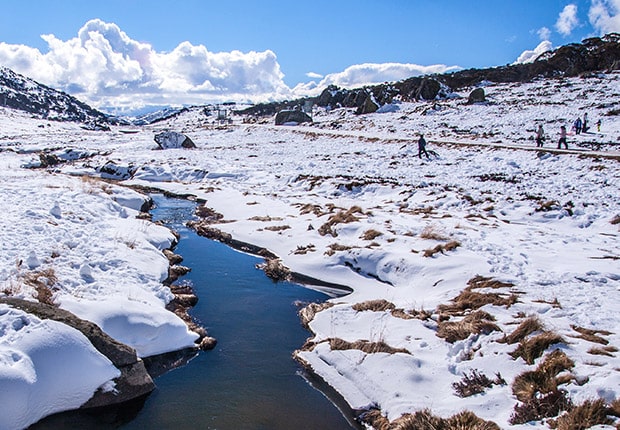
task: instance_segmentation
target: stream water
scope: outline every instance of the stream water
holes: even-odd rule
[[[68,418],[39,423],[36,429],[59,428],[76,424],[80,428],[167,429],[270,429],[344,429],[359,428],[347,406],[335,392],[306,373],[292,357],[292,352],[303,344],[310,334],[301,326],[297,313],[299,304],[326,300],[328,295],[293,283],[274,283],[255,267],[262,259],[238,252],[220,243],[200,237],[182,225],[192,216],[194,203],[154,196],[157,207],[153,212],[154,220],[161,220],[181,234],[181,239],[175,251],[184,257],[182,264],[192,269],[180,282],[190,282],[200,300],[190,313],[218,340],[215,350],[199,353],[186,364],[155,378],[156,390],[127,417],[114,416],[113,422],[103,423],[101,419],[71,423]]]

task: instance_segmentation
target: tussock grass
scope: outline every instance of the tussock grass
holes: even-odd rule
[[[350,342],[337,338],[329,338],[328,341],[332,350],[349,350],[354,349],[359,350],[368,354],[377,353],[386,353],[391,354],[400,353],[411,354],[406,348],[395,348],[382,341],[376,342],[372,342],[365,340],[358,340],[354,342]]]
[[[448,343],[453,343],[459,340],[464,340],[472,334],[488,334],[494,331],[500,331],[499,327],[494,323],[495,319],[493,316],[486,312],[478,310],[478,311],[466,316],[460,321],[453,322],[451,321],[440,321],[438,324],[436,335],[441,338],[445,339]]]
[[[316,250],[315,245],[313,244],[309,244],[305,246],[297,246],[296,250],[293,253],[297,255],[304,255],[308,253],[309,252],[315,252]]]
[[[211,223],[215,223],[221,221],[224,217],[224,215],[215,211],[215,210],[205,205],[200,205],[196,207],[195,212],[196,216],[203,220]]]
[[[592,348],[587,351],[589,354],[596,355],[600,355],[612,357],[615,357],[614,352],[618,352],[618,348],[617,348],[613,346],[604,346],[606,347],[596,348],[597,347]]]
[[[465,374],[461,380],[461,381],[454,383],[452,385],[456,392],[457,396],[464,398],[467,397],[484,392],[486,388],[490,388],[494,385],[506,385],[506,382],[498,372],[496,375],[496,379],[492,380],[482,373],[480,373],[474,369],[469,374]]]
[[[529,364],[533,364],[536,359],[542,356],[545,351],[549,346],[560,343],[565,343],[565,341],[559,334],[549,331],[545,331],[532,337],[526,338],[521,340],[516,350],[509,354],[515,359],[515,360],[520,357]]]
[[[431,318],[432,314],[431,312],[423,309],[419,310],[412,310],[406,311],[400,308],[392,310],[392,316],[403,319],[412,319],[427,320]]]
[[[338,234],[334,229],[335,225],[350,223],[359,221],[360,219],[356,214],[364,215],[363,210],[358,206],[354,206],[346,211],[339,211],[335,214],[330,216],[327,222],[320,226],[318,230],[319,234],[322,236],[329,234],[336,238]]]
[[[533,421],[538,421],[545,418],[554,417],[563,411],[570,410],[572,406],[572,402],[568,396],[565,390],[556,390],[515,406],[514,411],[509,421],[512,424],[524,424]]]
[[[300,317],[301,323],[306,329],[309,329],[309,324],[314,318],[317,313],[324,310],[332,307],[334,303],[328,302],[321,303],[311,303],[301,309],[298,313],[299,317]]]
[[[265,230],[276,232],[284,231],[285,230],[290,229],[292,228],[288,225],[281,225],[279,226],[270,226],[264,227],[264,231]]]
[[[55,306],[53,299],[53,293],[51,288],[58,280],[53,268],[49,268],[43,270],[25,273],[22,278],[24,284],[28,285],[34,288],[36,292],[35,298],[41,303]]]
[[[311,213],[318,217],[319,216],[323,215],[324,213],[320,205],[310,204],[305,204],[300,206],[300,215],[305,215]]]
[[[557,379],[557,376],[562,372],[570,370],[574,367],[574,362],[563,352],[556,349],[552,353],[548,354],[544,361],[533,371],[527,371],[517,376],[512,385],[512,391],[519,401],[526,402],[535,398],[538,393],[543,394],[547,394],[557,390],[559,383],[568,382],[563,379]]]
[[[440,244],[430,249],[425,250],[423,254],[424,257],[433,257],[434,255],[439,253],[444,254],[444,251],[451,251],[455,249],[461,245],[460,242],[454,240],[444,244]]]
[[[615,225],[620,224],[620,215],[617,215],[609,222],[613,225]]]
[[[368,241],[373,240],[378,237],[383,235],[384,234],[374,229],[370,229],[366,231],[360,236],[361,239],[366,240]]]
[[[397,307],[392,303],[383,299],[378,299],[376,300],[370,300],[363,302],[354,304],[352,307],[353,310],[358,311],[367,311],[382,312],[394,310]]]
[[[434,226],[426,226],[420,234],[420,238],[425,239],[431,240],[444,241],[448,240],[448,237],[447,237],[436,229]]]
[[[275,282],[286,281],[290,279],[291,275],[290,270],[283,265],[280,259],[276,258],[272,259],[267,259],[264,263],[257,265],[258,268],[264,271],[267,276]]]
[[[333,255],[337,252],[342,251],[346,251],[354,248],[355,247],[340,244],[336,243],[332,244],[331,243],[328,247],[329,249],[323,253],[330,256]]]
[[[528,336],[536,332],[543,331],[544,327],[542,323],[538,317],[532,316],[522,321],[520,325],[509,335],[505,337],[499,341],[501,343],[514,344],[523,340]]]
[[[575,325],[571,325],[571,328],[579,333],[579,336],[574,336],[590,342],[597,343],[604,345],[608,345],[609,341],[598,334],[607,336],[613,334],[611,332],[603,330],[599,330],[589,329],[581,327]]]
[[[281,221],[284,219],[280,217],[262,216],[254,216],[247,219],[253,221],[268,222],[277,221]]]
[[[464,289],[457,297],[452,300],[453,304],[447,305],[438,305],[438,312],[454,315],[462,314],[468,310],[475,310],[486,305],[505,306],[507,308],[516,303],[518,298],[515,294],[505,295],[497,293],[482,293],[468,289]]]
[[[574,407],[565,414],[560,417],[552,423],[552,428],[559,430],[585,430],[597,425],[613,425],[614,421],[608,417],[613,411],[608,407],[603,399],[587,400],[583,403]]]
[[[493,278],[477,275],[468,281],[468,285],[469,289],[491,288],[492,289],[505,288],[509,288],[515,285],[512,283],[500,281]]]
[[[363,422],[369,425],[374,429],[379,430],[500,430],[499,426],[493,422],[484,420],[478,417],[470,411],[463,411],[449,418],[443,418],[435,416],[427,409],[410,414],[405,414],[390,423],[387,418],[382,415],[380,411],[375,409],[362,414],[360,418]]]

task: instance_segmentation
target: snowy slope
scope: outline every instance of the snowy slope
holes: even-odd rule
[[[0,262],[0,289],[29,298],[35,291],[19,280],[32,271],[53,268],[58,280],[54,285],[54,302],[84,317],[92,318],[111,334],[141,349],[143,356],[192,343],[192,335],[162,309],[170,293],[161,283],[166,263],[159,252],[172,238],[159,227],[135,218],[140,196],[119,186],[79,178],[74,175],[99,175],[99,168],[110,162],[135,174],[125,184],[147,185],[200,197],[230,222],[213,225],[237,239],[269,248],[291,270],[352,288],[354,293],[329,300],[332,306],[318,312],[310,322],[311,342],[296,355],[344,396],[354,409],[377,408],[388,420],[426,408],[445,418],[467,409],[503,428],[531,428],[530,424],[510,424],[518,400],[511,388],[522,372],[535,369],[545,356],[528,363],[511,355],[519,345],[499,342],[527,318],[535,315],[545,329],[563,337],[556,346],[575,363],[562,385],[575,404],[598,397],[610,402],[619,397],[620,369],[618,227],[620,213],[619,122],[616,112],[620,86],[617,74],[604,74],[582,78],[537,81],[529,84],[486,84],[487,104],[465,105],[468,88],[446,100],[410,103],[398,102],[376,114],[358,116],[348,109],[315,109],[313,125],[280,128],[267,124],[247,125],[237,116],[233,125],[221,127],[197,108],[128,135],[116,127],[107,133],[82,130],[75,124],[49,123],[0,107],[1,192],[5,214],[1,226],[4,253]],[[518,299],[512,306],[487,304],[478,309],[487,312],[496,328],[450,342],[438,336],[441,320],[457,322],[465,318],[445,310],[477,275],[506,282],[500,289],[482,288],[478,291]],[[474,370],[493,378],[498,371],[507,384],[491,386],[484,394],[458,398],[452,385]],[[587,112],[592,124],[602,119],[601,131],[569,136],[569,151],[554,151],[560,126]],[[165,129],[184,132],[196,143],[198,149],[155,150],[154,134]],[[53,172],[19,167],[37,164],[39,150],[57,154],[60,148],[89,156],[53,166]],[[336,341],[361,341],[387,344],[397,352],[364,352],[358,349],[336,349]],[[439,156],[429,160],[417,158],[417,136],[421,131]],[[542,122],[549,136],[544,151],[537,151],[532,138],[537,124]],[[368,300],[384,300],[403,311],[363,310]],[[147,327],[164,327],[162,338],[143,344],[150,334]],[[427,256],[433,248],[457,241],[457,247]],[[595,342],[578,331],[593,330],[606,344]],[[428,318],[402,318],[417,313],[426,313]],[[13,340],[2,334],[0,346]],[[113,331],[120,320],[123,333]]]

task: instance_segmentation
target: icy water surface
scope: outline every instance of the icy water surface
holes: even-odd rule
[[[123,417],[124,424],[118,424],[119,416],[107,417],[108,423],[103,423],[101,419],[75,423],[67,422],[68,418],[36,428],[65,428],[70,424],[79,428],[164,429],[273,429],[343,429],[358,428],[352,418],[352,414],[333,391],[306,375],[300,365],[293,360],[292,352],[303,344],[310,334],[299,323],[297,302],[325,301],[328,297],[322,293],[291,283],[274,283],[255,267],[262,259],[235,251],[222,244],[198,236],[182,225],[193,213],[194,203],[155,196],[157,209],[153,211],[154,219],[161,219],[181,234],[181,240],[175,251],[184,257],[182,264],[193,270],[180,281],[191,283],[200,299],[192,313],[218,342],[214,350],[200,353],[187,364],[155,378],[157,388],[136,411],[128,411],[130,417]],[[314,381],[324,392],[312,386]]]

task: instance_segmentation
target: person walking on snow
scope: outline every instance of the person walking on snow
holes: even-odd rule
[[[574,124],[573,128],[575,129],[575,133],[578,135],[581,133],[582,129],[582,123],[581,118],[578,117],[575,121]]]
[[[588,126],[588,116],[587,112],[585,113],[584,113],[582,125],[581,130],[584,133],[586,133],[589,127]]]
[[[544,131],[542,124],[540,125],[539,125],[536,136],[536,141],[537,147],[543,147],[543,144],[545,140]]]
[[[566,150],[567,149],[568,149],[566,137],[567,135],[566,128],[563,124],[561,127],[560,134],[560,138],[558,142],[558,146],[557,149],[561,149],[561,145],[564,144]]]
[[[426,155],[427,159],[431,159],[427,151],[426,150],[426,142],[423,134],[420,134],[420,137],[418,141],[418,155],[421,160],[423,152]]]

